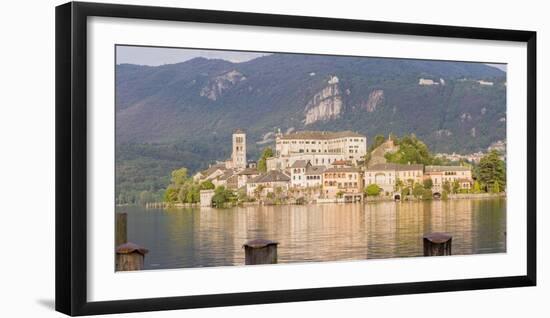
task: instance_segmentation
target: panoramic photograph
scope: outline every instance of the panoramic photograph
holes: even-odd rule
[[[122,271],[315,262],[352,261],[413,257],[506,253],[506,116],[507,66],[486,61],[452,61],[356,56],[117,45],[115,64],[115,204],[114,208],[116,271]]]

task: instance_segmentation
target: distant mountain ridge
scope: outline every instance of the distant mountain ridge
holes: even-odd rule
[[[217,59],[195,58],[182,63],[158,66],[144,66],[121,64],[116,66],[116,120],[117,160],[128,160],[134,157],[146,156],[147,160],[165,162],[167,166],[186,166],[192,171],[203,168],[210,162],[227,158],[230,153],[231,132],[236,128],[243,128],[247,133],[249,159],[255,159],[264,147],[273,145],[274,131],[323,130],[352,130],[366,135],[369,139],[376,135],[393,133],[399,135],[414,133],[428,145],[432,151],[467,153],[485,149],[492,143],[506,138],[506,73],[496,68],[480,63],[473,63],[399,59],[288,54],[272,54],[241,63],[235,63]],[[431,80],[432,84],[420,85],[420,79]]]

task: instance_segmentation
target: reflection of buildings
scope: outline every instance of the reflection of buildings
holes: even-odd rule
[[[381,202],[374,204],[332,204],[235,207],[228,209],[200,208],[160,210],[155,213],[143,210],[131,211],[128,226],[128,239],[151,249],[145,260],[147,269],[212,266],[242,265],[244,261],[243,243],[250,239],[262,238],[279,241],[279,263],[401,257],[422,255],[422,235],[431,232],[448,232],[453,236],[452,255],[505,252],[503,233],[506,229],[506,199],[493,200],[460,200],[417,202]]]

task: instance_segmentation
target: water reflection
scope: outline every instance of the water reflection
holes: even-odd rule
[[[121,209],[128,212],[128,240],[149,248],[150,252],[145,259],[145,269],[240,265],[244,264],[244,251],[241,246],[245,241],[258,238],[274,239],[280,243],[278,249],[279,263],[368,259],[422,256],[422,234],[430,232],[442,231],[453,234],[453,254],[469,254],[505,252],[506,199],[485,199],[481,200],[453,200],[449,201],[353,204],[331,204],[300,206],[260,206],[225,209],[196,208],[163,210],[134,207]]]

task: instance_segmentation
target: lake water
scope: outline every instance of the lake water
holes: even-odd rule
[[[489,199],[457,200],[422,202],[385,202],[361,204],[334,204],[236,207],[227,209],[199,208],[165,209],[147,209],[139,207],[121,207],[116,210],[128,212],[128,241],[144,246],[150,250],[145,259],[145,269],[156,269],[240,265],[244,265],[244,250],[241,246],[248,240],[262,238],[278,241],[278,263],[369,259],[423,256],[422,236],[426,232],[448,232],[453,236],[452,254],[505,253],[506,203],[505,198]]]

